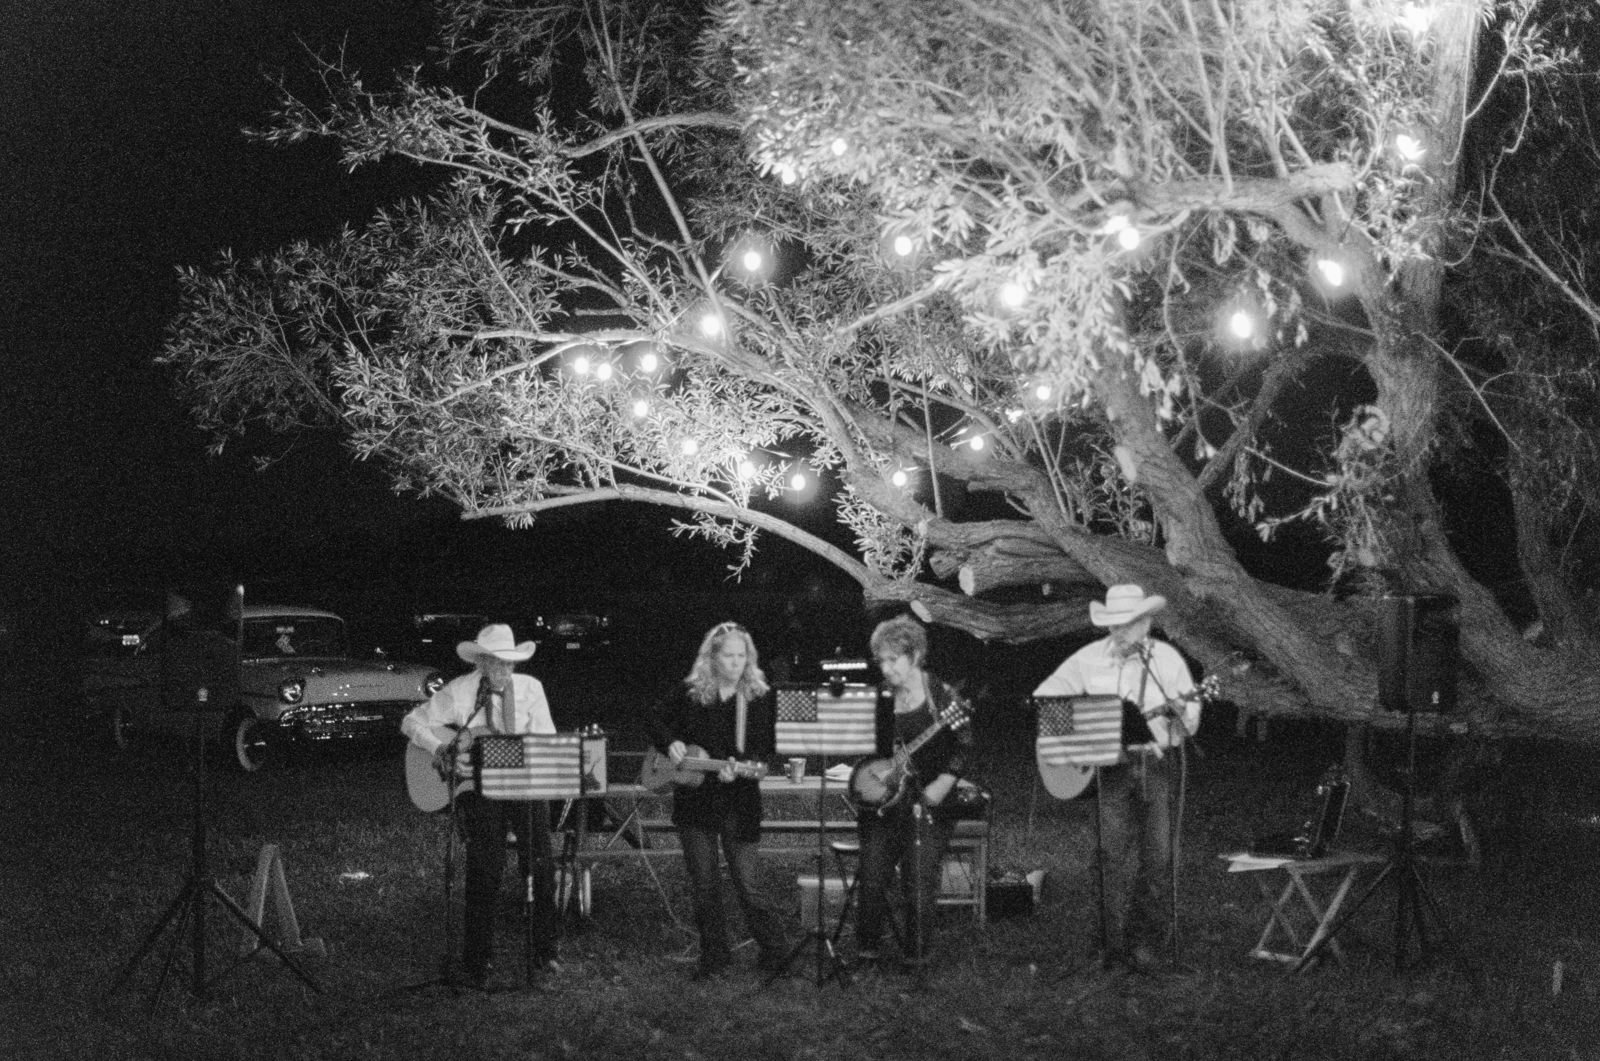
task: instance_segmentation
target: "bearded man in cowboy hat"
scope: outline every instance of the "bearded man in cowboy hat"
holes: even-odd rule
[[[517,642],[509,625],[491,624],[481,629],[475,640],[458,643],[457,654],[475,669],[445,684],[431,699],[412,710],[401,722],[401,730],[414,745],[434,756],[435,767],[446,780],[470,776],[470,734],[477,732],[554,734],[556,730],[542,684],[530,676],[514,672],[515,665],[532,657],[536,646],[532,641]],[[488,984],[495,914],[506,857],[507,831],[517,834],[525,872],[532,875],[534,886],[533,932],[535,965],[549,972],[558,972],[553,863],[550,857],[550,815],[545,801],[488,800],[471,791],[458,793],[453,803],[466,844],[465,916],[462,965],[466,985],[481,989]]]
[[[1115,696],[1124,701],[1126,758],[1122,764],[1099,768],[1097,793],[1100,836],[1096,854],[1102,918],[1098,946],[1103,966],[1149,971],[1161,965],[1162,944],[1168,942],[1170,902],[1174,901],[1175,799],[1182,783],[1180,745],[1195,734],[1201,720],[1191,671],[1175,648],[1150,636],[1154,618],[1166,605],[1165,597],[1147,594],[1136,584],[1111,585],[1103,602],[1090,602],[1090,622],[1109,633],[1075,652],[1034,691],[1036,696]]]

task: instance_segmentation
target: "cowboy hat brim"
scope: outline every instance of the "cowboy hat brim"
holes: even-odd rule
[[[1092,625],[1099,627],[1112,627],[1121,626],[1141,618],[1158,613],[1166,607],[1167,602],[1165,598],[1159,595],[1152,595],[1145,598],[1136,605],[1130,607],[1112,608],[1098,601],[1090,602],[1090,620]]]
[[[524,641],[509,649],[488,649],[473,641],[466,641],[458,644],[457,649],[458,656],[464,661],[474,665],[481,656],[490,656],[508,662],[523,662],[532,657],[537,646],[534,641]]]

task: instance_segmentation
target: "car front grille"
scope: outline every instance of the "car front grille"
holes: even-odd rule
[[[399,722],[417,703],[412,701],[367,701],[365,702],[298,706],[283,713],[278,722],[290,737],[312,741],[375,739],[399,735]]]

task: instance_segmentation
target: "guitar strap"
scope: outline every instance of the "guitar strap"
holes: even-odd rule
[[[735,736],[734,745],[736,753],[740,756],[744,755],[747,726],[747,702],[743,691],[736,692]]]

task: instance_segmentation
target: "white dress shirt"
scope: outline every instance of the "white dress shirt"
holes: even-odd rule
[[[1086,645],[1074,653],[1034,690],[1034,696],[1112,695],[1135,704],[1144,713],[1157,749],[1176,746],[1187,735],[1194,735],[1200,723],[1201,707],[1198,698],[1192,696],[1196,685],[1182,656],[1170,644],[1149,638],[1139,643],[1135,651],[1119,654],[1111,636]],[[1181,719],[1181,728],[1171,725],[1168,716],[1159,710],[1168,704]]]
[[[503,704],[500,692],[491,694],[492,703],[487,718],[475,715],[481,673],[475,669],[443,685],[427,702],[417,706],[402,719],[400,726],[402,732],[413,744],[432,755],[448,741],[448,735],[443,739],[435,732],[445,727],[470,728],[507,733],[503,723]],[[556,730],[542,683],[528,675],[517,673],[512,675],[513,732],[554,734]]]

